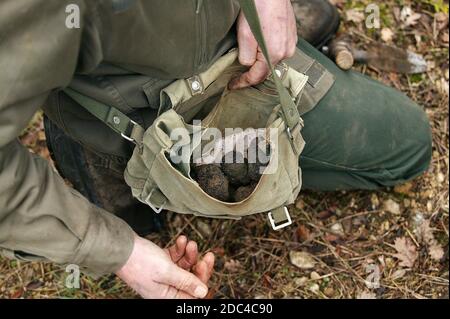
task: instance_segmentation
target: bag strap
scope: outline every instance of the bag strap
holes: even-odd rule
[[[113,130],[119,134],[125,139],[139,146],[142,145],[142,141],[145,130],[144,128],[117,109],[111,106],[109,106],[89,97],[82,94],[70,88],[65,88],[64,92],[79,104],[85,108],[88,112],[107,125]]]
[[[301,121],[299,112],[291,96],[283,85],[281,80],[275,71],[273,64],[271,62],[270,57],[261,27],[260,21],[255,4],[254,0],[239,0],[241,8],[253,33],[254,36],[257,41],[268,64],[280,99],[280,103],[284,120],[287,126],[287,132],[292,141],[293,138],[291,133],[294,129]]]
[[[302,122],[297,107],[288,91],[283,85],[281,80],[275,71],[274,67],[271,62],[270,57],[261,27],[261,26],[254,0],[239,0],[241,8],[257,41],[268,64],[271,72],[272,77],[279,95],[283,119],[287,126],[286,130],[293,148],[298,154],[298,151],[294,142],[292,133],[297,125]],[[287,207],[281,206],[268,213],[269,221],[274,230],[279,230],[293,223],[292,221]]]

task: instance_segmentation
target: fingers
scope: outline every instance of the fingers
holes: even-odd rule
[[[203,262],[204,260],[208,267],[208,270],[212,273],[215,261],[215,257],[213,253],[211,252],[209,252],[204,256],[203,260]]]
[[[213,272],[215,258],[213,252],[212,254],[211,252],[206,254],[202,260],[198,262],[194,269],[194,273],[200,280],[206,284],[207,284]]]
[[[187,237],[182,235],[183,236],[178,237],[174,245],[169,247],[168,251],[171,258],[173,262],[177,264],[180,267],[186,270],[190,270],[196,263],[198,258],[198,249],[197,244],[193,241],[188,241]]]
[[[242,15],[239,19],[238,24],[239,24],[237,37],[239,49],[239,62],[243,65],[248,66],[252,66],[256,61],[258,45],[257,41],[253,35],[251,30],[246,19]]]
[[[208,271],[206,263],[202,260],[200,260],[195,266],[193,271],[194,273],[202,282],[206,284],[208,281],[209,280],[208,275]]]
[[[177,262],[178,266],[186,270],[190,270],[196,263],[198,258],[198,247],[195,241],[189,241],[186,246],[185,248],[185,252],[181,259]]]
[[[298,40],[297,24],[295,14],[293,8],[292,3],[288,2],[287,4],[288,8],[287,7],[288,15],[288,35],[287,40],[288,38],[286,49],[286,57],[292,57],[295,53]]]
[[[249,70],[238,77],[232,80],[229,85],[229,89],[240,89],[261,83],[266,79],[270,72],[269,68],[267,64],[264,59],[262,60],[257,60]]]
[[[176,263],[184,256],[187,244],[187,240],[186,236],[183,236],[183,235],[178,237],[174,245],[170,246],[168,250],[171,258],[174,263]]]
[[[274,65],[287,58],[291,57],[295,54],[298,37],[297,32],[297,27],[295,15],[291,2],[287,0],[285,1],[273,1],[261,2],[257,9],[260,15],[261,26],[263,31],[271,61]],[[238,20],[237,27],[237,34],[239,50],[239,61],[242,65],[249,66],[249,70],[230,82],[229,89],[240,89],[261,83],[266,79],[269,74],[269,68],[265,60],[262,56],[261,51],[244,15],[241,13]]]
[[[206,285],[195,275],[177,266],[173,265],[166,273],[165,283],[179,290],[183,293],[190,295],[196,298],[203,298],[208,294],[208,289]],[[180,296],[177,293],[176,296]]]
[[[203,283],[207,284],[207,283],[211,277],[213,270],[215,258],[213,253],[209,252],[204,257],[204,258],[197,263],[194,268],[194,273]],[[169,287],[166,295],[168,298],[183,299],[192,299],[195,297],[190,294],[182,290],[177,289],[173,287]],[[202,298],[201,296],[196,298]]]

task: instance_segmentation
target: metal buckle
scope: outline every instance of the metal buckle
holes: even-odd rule
[[[294,139],[290,129],[288,126],[286,129],[287,134],[291,141],[292,140]]]
[[[152,195],[155,190],[155,188],[153,188],[147,197],[146,196],[145,203],[153,209],[153,211],[157,214],[161,213],[161,210],[162,212],[164,205],[168,202],[166,201],[164,202],[159,209],[154,206],[150,201],[150,199]]]
[[[280,63],[274,67],[275,72],[278,77],[282,80],[284,80],[286,74],[289,69],[289,67],[286,63],[282,62]]]
[[[292,224],[292,221],[288,210],[287,207],[284,207],[284,210],[287,220],[288,221],[279,225],[276,225],[271,212],[268,213],[269,220],[273,229],[274,230],[278,230],[286,227]]]
[[[127,136],[123,133],[121,133],[121,136],[125,139],[131,142],[135,143],[136,141],[131,137]],[[139,125],[136,122],[130,119],[131,124],[134,126]]]

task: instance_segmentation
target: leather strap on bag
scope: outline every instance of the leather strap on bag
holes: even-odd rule
[[[277,91],[279,95],[283,118],[287,126],[287,132],[292,141],[293,136],[291,134],[296,126],[301,122],[300,116],[297,108],[291,96],[286,88],[285,88],[277,74],[272,63],[262,31],[260,22],[254,0],[239,0],[241,8],[247,20],[255,38],[257,41],[268,64],[272,75],[273,80],[276,86]],[[295,147],[293,148],[297,151]]]

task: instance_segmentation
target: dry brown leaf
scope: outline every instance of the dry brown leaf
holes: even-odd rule
[[[404,7],[403,7],[400,13],[400,19],[406,27],[407,26],[413,26],[417,24],[422,15],[413,11],[410,7],[406,6]]]
[[[440,37],[441,41],[443,41],[445,43],[449,43],[449,34],[446,30],[446,32],[442,33]]]
[[[346,19],[347,21],[351,21],[358,24],[359,23],[363,22],[365,20],[365,16],[363,12],[359,10],[355,9],[348,9],[350,10],[346,10],[345,15],[346,13]]]
[[[394,36],[394,32],[391,29],[387,28],[383,28],[381,31],[381,39],[385,42],[392,42],[393,36]]]
[[[430,256],[433,260],[438,261],[442,259],[444,255],[444,251],[435,238],[433,234],[433,230],[430,225],[430,220],[424,220],[417,229],[416,233],[420,242],[426,244],[428,247],[428,252]]]
[[[310,269],[314,268],[316,263],[312,256],[309,253],[305,252],[294,251],[290,251],[289,256],[291,263],[295,266],[301,269]]]
[[[436,26],[439,31],[444,29],[448,27],[448,24],[449,20],[448,15],[443,12],[440,12],[435,14],[435,17],[437,24]]]
[[[302,242],[307,241],[311,239],[311,235],[310,231],[306,226],[302,225],[300,225],[297,229],[297,231],[296,231],[298,239]]]
[[[409,238],[403,237],[395,239],[394,247],[398,253],[393,256],[400,260],[400,266],[411,268],[413,267],[415,262],[418,257],[418,253],[416,247]]]
[[[436,261],[440,261],[444,256],[444,251],[440,245],[436,243],[437,244],[430,245],[428,251],[431,258]]]
[[[401,269],[396,270],[390,277],[391,280],[397,280],[403,278],[406,273],[406,270],[401,268]]]
[[[408,182],[403,184],[397,185],[394,188],[394,192],[406,195],[409,195],[413,186],[413,184],[412,182]]]

